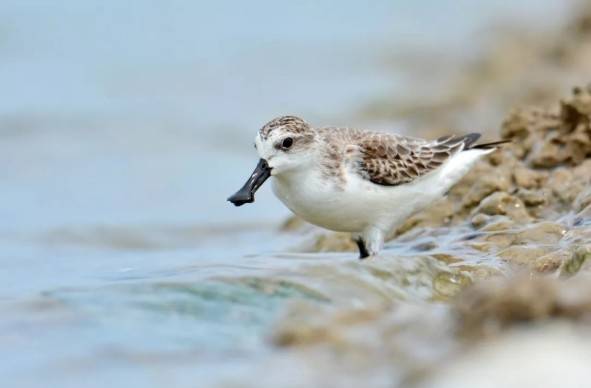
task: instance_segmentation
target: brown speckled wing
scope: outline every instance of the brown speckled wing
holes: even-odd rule
[[[367,133],[358,141],[360,156],[358,164],[360,175],[376,184],[389,186],[393,186],[408,183],[438,168],[454,154],[468,148],[481,136],[475,133],[460,137],[448,136],[440,138],[434,141],[430,141],[387,134],[373,133]]]

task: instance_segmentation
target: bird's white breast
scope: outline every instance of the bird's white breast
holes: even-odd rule
[[[344,182],[339,182],[321,175],[319,171],[310,170],[296,175],[274,179],[273,186],[276,195],[285,205],[297,215],[309,222],[328,229],[346,232],[362,232],[367,226],[376,225],[383,229],[388,229],[398,220],[407,216],[420,205],[417,200],[426,200],[425,193],[415,185],[407,185],[396,187],[391,187],[376,185],[356,175],[346,174]]]
[[[289,209],[306,221],[331,230],[350,232],[360,232],[369,226],[375,226],[384,231],[388,231],[394,226],[402,222],[409,216],[434,202],[439,198],[466,173],[476,160],[486,152],[473,150],[459,153],[438,169],[412,182],[396,186],[386,186],[375,184],[350,171],[345,172],[343,181],[324,176],[320,169],[312,168],[297,171],[273,179],[273,188],[276,195]]]
[[[346,192],[339,188],[335,182],[322,177],[319,171],[309,170],[295,173],[284,177],[275,177],[273,181],[273,189],[277,197],[291,210],[297,215],[309,222],[328,229],[340,231],[355,231],[361,228],[360,219],[351,211],[354,204],[347,200]]]

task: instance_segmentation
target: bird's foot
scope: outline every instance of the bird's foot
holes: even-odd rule
[[[384,238],[383,232],[379,229],[374,227],[370,227],[363,231],[363,233],[357,235],[353,235],[353,238],[357,245],[359,250],[359,258],[362,260],[367,258],[378,254],[383,246]]]
[[[365,243],[362,238],[356,238],[355,241],[358,247],[359,251],[359,259],[361,260],[365,259],[370,256],[370,253],[369,253],[365,244]]]

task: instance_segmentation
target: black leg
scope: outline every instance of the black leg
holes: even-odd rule
[[[370,256],[365,245],[364,241],[360,238],[359,238],[354,241],[357,243],[357,244],[359,251],[360,254],[359,259],[364,259]]]

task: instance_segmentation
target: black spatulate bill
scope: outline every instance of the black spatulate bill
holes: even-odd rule
[[[267,161],[263,159],[260,159],[254,171],[241,189],[227,199],[230,202],[236,206],[240,206],[244,204],[254,202],[254,194],[271,175],[271,169],[268,165]]]

